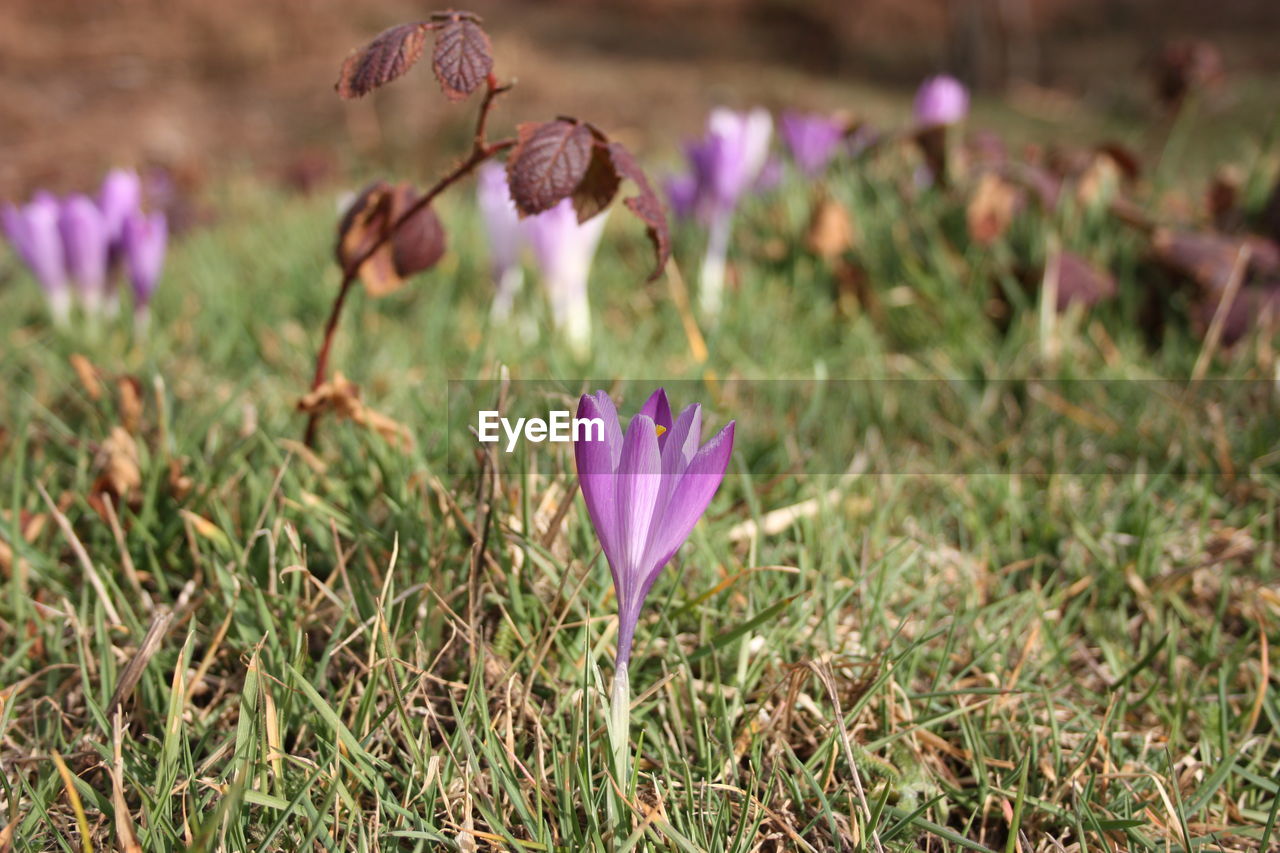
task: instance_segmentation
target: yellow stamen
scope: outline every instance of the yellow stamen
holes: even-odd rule
[[[667,432],[667,428],[661,425],[655,425],[656,429],[656,433],[659,438],[662,435]]]

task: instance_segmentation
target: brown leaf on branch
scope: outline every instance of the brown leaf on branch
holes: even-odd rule
[[[475,16],[461,12],[454,12],[440,18],[441,23],[436,36],[432,59],[432,67],[446,97],[453,102],[466,97],[483,83],[492,71],[494,63],[490,41]]]
[[[521,215],[533,215],[549,209],[575,192],[586,174],[590,163],[594,138],[588,126],[571,119],[558,119],[544,123],[522,123],[517,128],[517,143],[508,160],[508,181],[513,200]]]
[[[424,48],[427,30],[432,26],[422,21],[394,26],[383,31],[364,47],[352,52],[343,63],[335,88],[339,96],[345,99],[360,97],[404,74],[420,59]]]
[[[614,142],[609,145],[609,151],[614,168],[621,177],[633,181],[639,193],[624,200],[625,206],[645,224],[647,233],[656,253],[655,268],[649,277],[650,281],[656,280],[663,272],[671,255],[671,240],[669,227],[664,207],[645,174],[630,152],[620,143]]]
[[[589,164],[583,177],[573,194],[572,198],[579,223],[584,222],[599,214],[610,205],[617,193],[621,182],[621,178],[611,158],[607,139],[601,131],[587,124],[593,138]]]
[[[357,272],[369,296],[380,297],[403,287],[405,278],[433,267],[444,254],[446,240],[442,224],[430,206],[420,209],[387,240],[387,236],[395,222],[418,200],[419,194],[411,185],[404,183],[393,186],[379,180],[366,188],[349,207],[340,222],[336,252],[338,264],[344,269],[372,251]]]
[[[413,445],[412,434],[408,428],[394,420],[368,407],[361,401],[359,388],[340,372],[335,372],[334,377],[300,399],[297,404],[298,410],[310,416],[330,412],[342,419],[349,419],[361,426],[377,433],[389,442],[407,449]]]

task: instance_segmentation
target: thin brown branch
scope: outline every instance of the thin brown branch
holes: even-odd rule
[[[310,390],[315,391],[325,382],[328,374],[328,365],[334,337],[348,294],[358,277],[360,268],[392,239],[403,225],[431,203],[444,191],[472,172],[478,165],[515,145],[517,140],[507,139],[492,143],[485,141],[488,117],[496,98],[512,88],[512,84],[499,85],[495,76],[490,74],[487,80],[487,88],[480,105],[472,149],[469,156],[442,177],[398,217],[374,243],[344,268],[342,280],[325,326],[323,338],[318,352]],[[313,412],[309,415],[304,436],[304,445],[310,449],[314,447],[320,412]]]

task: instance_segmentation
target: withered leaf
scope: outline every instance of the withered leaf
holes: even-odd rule
[[[993,172],[988,172],[983,175],[966,209],[966,222],[970,238],[979,245],[991,245],[1003,235],[1011,223],[1019,195],[1020,190]]]
[[[573,120],[558,119],[544,123],[522,123],[517,128],[517,143],[507,163],[509,185],[513,201],[521,215],[533,215],[549,209],[575,192],[587,171],[590,162],[593,137],[589,127]]]
[[[343,63],[335,88],[340,97],[347,99],[359,97],[399,77],[409,70],[421,57],[429,24],[422,22],[416,22],[393,26],[382,32],[364,47],[352,52]]]
[[[624,205],[646,225],[646,231],[655,251],[655,268],[649,277],[650,281],[656,280],[663,272],[671,255],[671,240],[669,226],[663,205],[644,172],[629,151],[620,143],[614,142],[609,145],[609,153],[615,169],[621,177],[631,180],[637,187],[639,193],[624,200]]]
[[[435,40],[432,61],[433,70],[447,98],[453,101],[461,100],[480,86],[492,71],[494,62],[489,38],[474,17],[466,13],[451,13],[439,28]]]
[[[610,205],[617,193],[621,179],[610,155],[607,138],[597,128],[587,125],[592,134],[593,140],[588,168],[573,194],[572,199],[579,222],[584,222],[597,215]]]
[[[411,185],[404,183],[392,186],[380,180],[366,188],[349,207],[340,222],[336,254],[339,265],[345,270],[360,259],[367,257],[359,267],[358,274],[367,292],[375,298],[393,292],[403,286],[405,278],[430,268],[438,262],[445,250],[445,234],[437,215],[429,206],[420,209],[387,239],[393,226],[418,200],[419,194]]]
[[[407,448],[413,445],[411,432],[408,428],[394,420],[366,406],[361,399],[358,386],[349,380],[341,372],[336,372],[333,378],[300,399],[297,405],[299,411],[311,415],[332,412],[338,417],[348,419],[379,434],[388,441]]]
[[[1240,341],[1257,325],[1269,323],[1272,330],[1280,320],[1280,278],[1274,278],[1255,284],[1242,287],[1230,304],[1222,307],[1224,312],[1219,341],[1225,346],[1230,346]],[[1202,293],[1192,305],[1192,318],[1195,329],[1201,336],[1205,335],[1219,309],[1219,304],[1226,293]]]
[[[1115,296],[1117,289],[1115,280],[1109,272],[1101,270],[1079,255],[1068,251],[1057,252],[1057,263],[1056,267],[1057,289],[1056,310],[1063,313],[1070,304],[1078,304],[1088,308]]]
[[[1172,272],[1190,279],[1203,292],[1215,295],[1224,291],[1235,269],[1241,250],[1247,246],[1249,250],[1246,284],[1251,275],[1275,273],[1280,270],[1280,247],[1268,240],[1261,238],[1240,238],[1205,232],[1183,231],[1159,228],[1152,234],[1152,250],[1157,261]]]
[[[812,209],[805,239],[806,245],[809,250],[830,263],[853,247],[855,237],[852,222],[847,209],[840,203],[828,197],[824,197],[817,201]]]
[[[87,499],[97,512],[102,513],[102,501],[111,500],[117,507],[123,502],[130,502],[142,485],[138,448],[132,436],[122,427],[112,427],[110,435],[100,446],[94,462],[97,475]]]
[[[69,362],[83,388],[91,400],[96,402],[102,398],[102,386],[99,380],[99,371],[83,354],[74,353],[69,356]]]

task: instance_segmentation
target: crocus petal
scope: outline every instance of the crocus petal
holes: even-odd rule
[[[106,284],[108,239],[102,215],[95,203],[86,196],[76,195],[68,198],[61,207],[59,225],[67,271],[90,311],[100,307]]]
[[[670,175],[664,180],[664,186],[671,209],[676,216],[681,219],[689,219],[695,215],[697,207],[699,191],[699,183],[696,176],[692,174]]]
[[[578,419],[599,419],[604,425],[603,440],[596,440],[593,430],[587,430],[583,437],[575,442],[575,460],[581,488],[588,513],[611,567],[617,565],[620,554],[616,545],[619,538],[616,507],[616,488],[615,471],[621,456],[623,440],[616,410],[610,398],[603,391],[596,395],[582,395],[577,412]]]
[[[125,218],[122,233],[122,246],[125,264],[133,291],[136,306],[140,307],[148,304],[156,288],[163,265],[167,240],[167,219],[161,211],[148,216],[133,210]]]
[[[643,562],[656,510],[657,499],[662,481],[660,456],[655,425],[652,419],[645,415],[637,415],[632,418],[626,433],[615,485],[620,554],[618,572],[623,579],[625,588],[631,589],[639,581],[633,576],[644,569]]]
[[[639,411],[639,414],[646,415],[654,421],[656,427],[662,427],[663,435],[659,436],[659,448],[663,445],[666,434],[673,426],[670,406],[664,389],[660,388],[651,394]]]
[[[925,127],[954,124],[963,120],[967,115],[969,108],[969,95],[967,90],[959,80],[947,75],[938,75],[925,80],[918,89],[914,104],[914,115],[917,123]]]
[[[508,270],[518,266],[520,254],[525,242],[524,230],[510,194],[505,167],[495,161],[488,161],[478,170],[477,191],[477,200],[488,238],[493,278],[495,282],[500,282]]]
[[[664,508],[661,526],[646,555],[646,563],[652,567],[650,574],[654,578],[668,562],[690,534],[717,491],[727,469],[733,443],[735,423],[730,422],[698,450],[672,491],[670,499]]]
[[[141,181],[137,173],[131,170],[118,169],[110,171],[104,179],[98,198],[98,204],[101,211],[108,238],[114,248],[118,248],[122,239],[126,219],[131,215],[140,212],[142,196]]]
[[[825,115],[788,112],[783,115],[780,122],[780,132],[793,159],[802,172],[811,177],[818,175],[826,168],[844,138],[844,128],[841,123]]]
[[[22,208],[6,206],[3,217],[5,231],[16,252],[30,270],[47,295],[53,297],[66,290],[67,280],[62,241],[59,230],[59,204],[55,198],[42,193]]]
[[[693,404],[684,409],[676,419],[667,436],[667,441],[662,448],[662,466],[664,475],[674,479],[684,473],[699,448],[701,428],[701,405]]]

